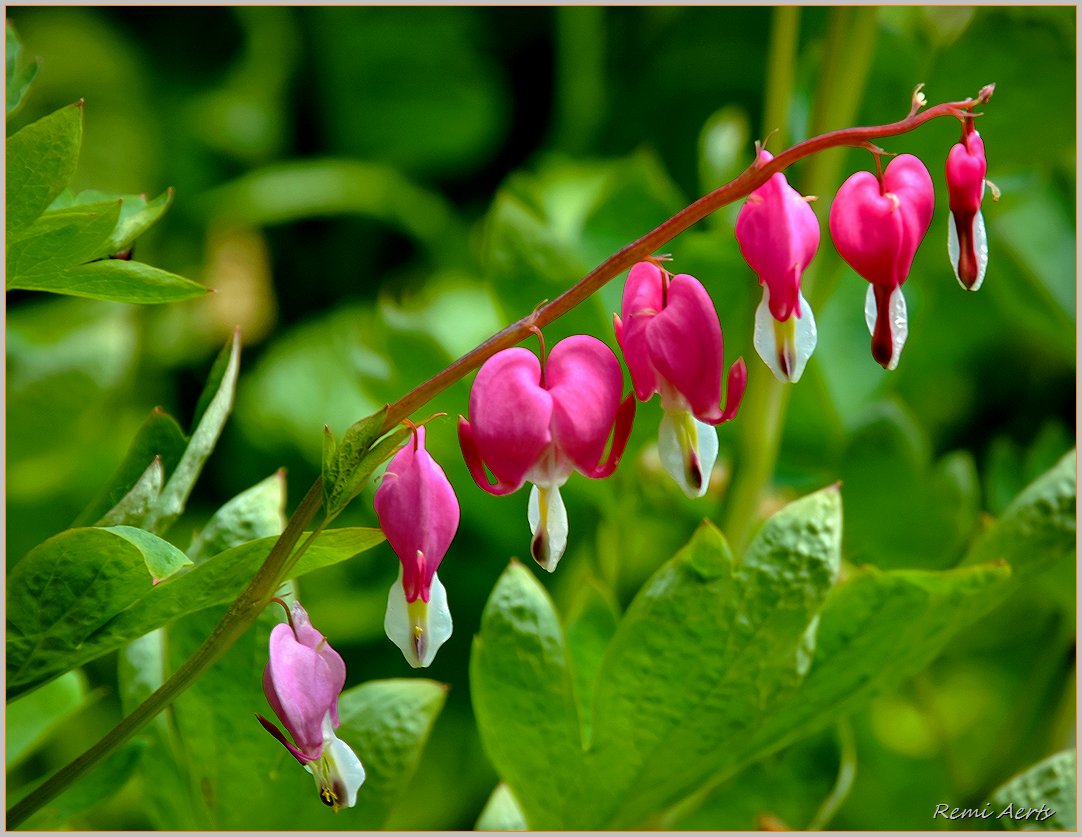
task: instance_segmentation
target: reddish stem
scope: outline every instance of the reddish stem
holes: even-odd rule
[[[775,173],[808,156],[830,148],[862,145],[872,140],[906,133],[937,117],[971,118],[973,108],[990,99],[993,85],[981,89],[978,99],[943,103],[887,125],[841,129],[813,137],[790,148],[760,166],[757,157],[738,177],[694,202],[645,235],[615,253],[560,296],[504,329],[389,406],[383,426],[385,432],[499,351],[517,345],[536,328],[540,329],[567,313],[637,262],[645,259],[672,239],[717,210],[748,195],[764,183]]]

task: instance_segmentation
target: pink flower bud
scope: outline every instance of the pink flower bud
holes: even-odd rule
[[[856,172],[842,184],[831,207],[829,226],[837,250],[851,267],[871,284],[865,306],[865,314],[872,336],[872,355],[885,368],[896,368],[907,334],[907,319],[905,303],[900,288],[907,278],[915,253],[929,226],[934,208],[934,188],[928,171],[920,159],[904,153],[891,161],[880,179],[868,172]]]
[[[385,631],[414,667],[428,666],[432,661],[438,649],[451,635],[452,625],[445,589],[435,573],[457,531],[460,515],[457,498],[444,472],[425,448],[425,427],[417,427],[413,438],[391,459],[374,498],[374,506],[384,533],[401,562],[398,579],[389,594]]]
[[[562,341],[552,348],[544,368],[533,353],[520,346],[499,352],[483,364],[472,387],[469,406],[470,420],[460,418],[459,438],[467,466],[479,487],[495,495],[510,494],[527,481],[533,483],[529,515],[534,537],[530,548],[536,561],[549,571],[554,570],[566,546],[567,516],[558,490],[574,470],[596,480],[612,474],[626,446],[634,413],[634,400],[630,396],[621,403],[622,375],[618,360],[606,345],[592,336],[576,335]],[[496,481],[491,484],[486,473],[486,465]],[[607,456],[604,451],[611,435],[613,440]]]
[[[269,704],[293,739],[292,744],[273,722],[257,714],[260,722],[291,754],[315,776],[321,800],[333,808],[353,806],[357,790],[365,779],[363,767],[352,750],[335,736],[334,731],[339,725],[337,701],[345,683],[346,671],[342,658],[310,623],[305,609],[295,601],[289,615],[289,622],[277,625],[272,630],[269,643],[269,659],[263,675],[263,687]]]
[[[644,402],[658,392],[667,417],[662,423],[658,444],[664,466],[691,497],[704,494],[717,450],[716,432],[711,427],[735,417],[746,385],[746,367],[740,358],[729,369],[725,409],[719,406],[724,368],[723,338],[717,313],[707,292],[699,281],[686,273],[671,277],[653,262],[640,262],[631,268],[624,290],[621,315],[614,318],[615,332],[631,374],[637,397]]]
[[[743,256],[759,277],[764,288],[763,299],[757,312],[754,344],[760,356],[781,381],[795,382],[799,379],[816,343],[816,326],[810,307],[799,291],[802,274],[816,253],[820,239],[819,223],[807,201],[789,185],[784,175],[778,172],[749,196],[742,207],[736,223],[735,233]],[[763,149],[757,162],[761,165],[774,158]]]
[[[964,121],[962,140],[951,148],[945,166],[951,216],[949,224],[948,249],[955,274],[964,289],[976,291],[982,284],[987,264],[987,236],[981,209],[987,167],[983,142],[970,120]]]

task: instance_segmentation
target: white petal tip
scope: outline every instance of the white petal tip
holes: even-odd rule
[[[407,662],[414,668],[428,667],[433,661],[438,650],[452,635],[453,625],[447,599],[446,589],[434,573],[430,590],[430,600],[426,603],[420,598],[409,604],[405,596],[401,566],[398,577],[390,590],[384,626],[386,635],[402,652]]]
[[[709,487],[710,476],[717,458],[718,448],[717,432],[714,427],[698,420],[685,411],[665,411],[659,427],[658,444],[659,455],[663,467],[677,483],[688,497],[694,499],[705,495]]]
[[[538,565],[550,573],[554,572],[566,549],[568,533],[568,523],[566,511],[558,486],[545,487],[539,488],[536,484],[531,487],[528,505],[528,518],[532,533],[531,554]]]
[[[763,298],[756,310],[753,340],[756,351],[777,379],[785,383],[796,383],[800,379],[817,343],[817,328],[812,310],[803,295],[799,296],[801,316],[792,315],[784,323],[774,320],[769,308],[769,287],[764,285]]]

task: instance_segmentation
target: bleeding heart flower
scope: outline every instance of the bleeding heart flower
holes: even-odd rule
[[[615,335],[622,349],[639,400],[646,401],[659,392],[665,413],[659,431],[659,453],[664,467],[691,498],[705,494],[717,451],[717,437],[714,426],[735,417],[746,385],[746,366],[740,358],[729,369],[725,409],[719,407],[724,366],[723,336],[717,314],[708,293],[699,281],[686,273],[672,277],[653,262],[640,262],[630,269],[623,295],[621,316],[614,316]]]
[[[288,623],[279,624],[272,629],[269,644],[269,659],[263,675],[263,686],[269,705],[293,738],[292,744],[274,723],[259,715],[258,720],[315,778],[321,801],[335,809],[353,806],[357,792],[366,777],[363,766],[348,745],[336,737],[334,730],[339,726],[338,699],[345,682],[346,670],[342,658],[311,624],[304,608],[297,602],[287,611]]]
[[[440,646],[452,635],[452,624],[446,591],[436,572],[457,531],[461,514],[457,498],[444,472],[425,448],[425,427],[416,427],[412,441],[404,446],[390,462],[374,497],[374,505],[382,529],[401,562],[398,578],[389,593],[385,624],[385,633],[400,649],[413,667],[427,667],[433,660]]]
[[[759,355],[779,380],[790,382],[798,381],[816,344],[817,335],[814,317],[800,290],[801,275],[816,253],[820,239],[819,223],[807,200],[791,187],[782,173],[778,172],[748,197],[741,209],[736,224],[735,233],[743,256],[758,276],[763,287],[763,298],[756,312],[754,344]],[[774,158],[768,151],[761,150],[757,161],[760,166]]]
[[[951,215],[948,231],[948,250],[955,274],[964,289],[977,291],[983,282],[987,265],[988,249],[986,229],[981,210],[987,166],[983,142],[970,117],[963,120],[962,138],[950,151],[945,165]]]
[[[535,560],[548,571],[553,572],[567,545],[567,517],[559,489],[574,470],[595,479],[611,475],[624,451],[632,425],[635,403],[630,395],[621,404],[622,374],[618,360],[606,345],[592,336],[580,335],[567,338],[554,346],[544,365],[526,348],[518,347],[500,351],[482,365],[472,387],[469,407],[470,421],[460,417],[459,438],[467,466],[479,487],[497,496],[514,492],[526,481],[533,484],[527,510],[533,536],[531,551]],[[606,458],[605,448],[611,434],[613,442]],[[490,483],[484,467],[494,475],[496,483]]]
[[[925,165],[915,156],[904,154],[892,159],[880,178],[865,171],[855,173],[842,184],[831,207],[829,226],[837,251],[858,274],[871,283],[865,303],[865,318],[872,336],[872,355],[886,369],[896,368],[907,334],[907,313],[901,286],[906,280],[916,251],[929,226],[934,208],[934,186]]]

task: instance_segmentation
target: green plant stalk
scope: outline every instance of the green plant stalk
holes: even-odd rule
[[[768,375],[750,376],[744,402],[733,471],[735,475],[727,500],[724,531],[736,554],[741,554],[761,516],[760,507],[764,491],[771,482],[777,460],[790,392],[789,386]],[[826,48],[827,61],[822,72],[812,124],[814,130],[826,124],[844,124],[854,119],[870,67],[877,15],[876,8],[840,8],[833,11]],[[775,25],[794,31],[773,34],[771,41],[770,69],[766,97],[766,132],[785,124],[784,104],[790,100],[796,44],[796,21],[778,14]],[[809,194],[815,195],[831,193],[843,158],[840,148],[837,154],[819,156],[810,162],[805,180]],[[815,272],[807,271],[803,288],[813,309],[821,305],[835,286],[815,281]]]
[[[305,528],[319,510],[322,500],[322,480],[317,480],[293,514],[260,569],[233,603],[205,641],[165,683],[92,747],[52,776],[7,811],[7,828],[15,828],[50,800],[61,793],[106,756],[130,738],[144,725],[170,704],[207,669],[218,660],[258,617],[269,602],[289,570],[325,524],[313,531],[298,550],[293,550]]]
[[[864,145],[874,139],[906,133],[933,119],[945,116],[960,117],[991,98],[993,86],[983,88],[977,99],[943,103],[918,113],[915,107],[904,119],[881,126],[842,129],[811,138],[788,149],[760,168],[753,164],[732,181],[702,197],[636,241],[618,251],[560,296],[504,329],[389,406],[382,429],[390,430],[497,352],[518,343],[577,306],[618,275],[718,209],[747,196],[773,175],[802,159],[829,148]],[[263,565],[201,647],[172,677],[93,747],[59,771],[7,811],[7,828],[16,827],[130,737],[185,690],[205,670],[222,656],[259,614],[318,529],[295,555],[291,553],[305,527],[313,520],[322,503],[322,479],[317,479],[289,520]]]
[[[857,763],[857,753],[855,737],[850,720],[846,718],[837,724],[837,729],[840,752],[838,773],[835,784],[829,794],[824,800],[809,823],[806,830],[815,831],[824,829],[834,818],[851,791],[856,777]]]

